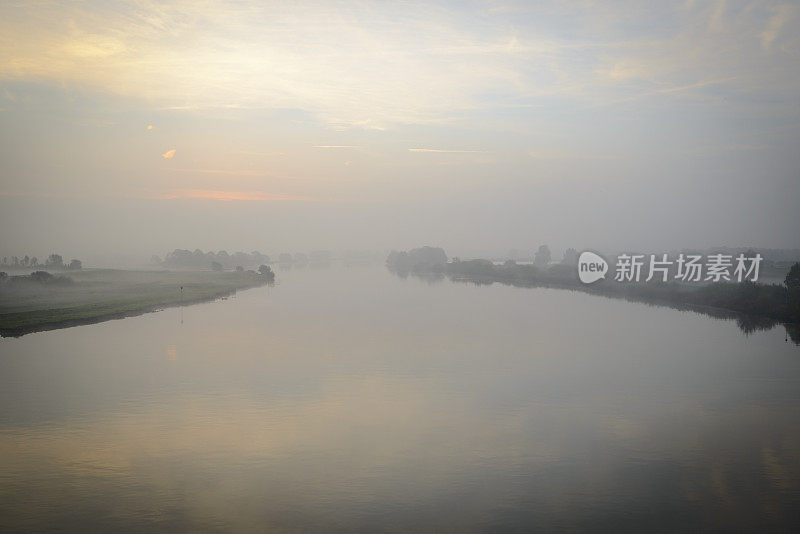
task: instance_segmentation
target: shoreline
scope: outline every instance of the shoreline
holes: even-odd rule
[[[173,302],[125,311],[111,312],[99,315],[76,319],[67,319],[50,322],[43,322],[20,327],[0,328],[0,338],[17,338],[28,334],[99,323],[127,318],[162,311],[166,309],[216,301],[234,295],[239,291],[260,287],[264,284],[236,289],[217,295],[180,302]],[[45,310],[49,312],[58,310]]]
[[[15,338],[34,333],[86,325],[127,318],[160,311],[165,309],[214,301],[235,295],[239,291],[255,288],[271,284],[269,280],[257,275],[242,277],[235,275],[223,280],[174,282],[166,284],[162,281],[145,286],[130,285],[122,287],[114,286],[117,290],[124,291],[122,295],[106,300],[97,300],[85,299],[77,305],[70,305],[69,296],[59,296],[62,300],[51,305],[44,304],[38,308],[16,311],[12,308],[0,313],[0,338]],[[77,286],[78,293],[74,296],[84,297],[93,288]],[[205,273],[192,273],[193,276],[210,276]],[[115,270],[116,274],[129,272]],[[186,291],[181,293],[180,287],[185,287]],[[70,287],[66,291],[75,289]]]
[[[495,283],[525,288],[540,288],[573,291],[611,299],[618,299],[662,307],[667,307],[683,311],[691,311],[721,318],[728,318],[732,319],[744,317],[773,322],[776,324],[800,326],[798,322],[787,321],[764,314],[750,313],[729,308],[705,304],[673,301],[662,297],[650,297],[633,294],[621,291],[598,290],[600,286],[596,287],[588,286],[583,287],[575,285],[552,283],[528,283],[505,279],[495,279],[488,277],[451,276],[452,281],[465,283],[488,284]]]
[[[579,283],[574,268],[563,265],[556,265],[543,269],[530,265],[511,263],[498,265],[486,260],[449,261],[448,263],[417,263],[408,268],[399,269],[387,260],[387,269],[403,279],[409,275],[423,279],[448,279],[455,282],[483,285],[498,284],[522,288],[543,288],[573,291],[603,297],[697,313],[723,320],[734,320],[741,330],[747,334],[760,330],[766,330],[782,325],[795,343],[800,345],[800,316],[790,303],[790,296],[785,286],[779,284],[745,283],[715,283],[696,286],[688,286],[672,283],[647,285],[643,284],[612,284],[605,280],[592,285]]]

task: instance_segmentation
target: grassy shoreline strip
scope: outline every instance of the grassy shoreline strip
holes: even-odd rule
[[[93,281],[91,288],[84,282],[65,288],[55,288],[42,296],[42,288],[32,287],[27,293],[35,304],[34,310],[24,299],[28,288],[24,287],[12,295],[6,294],[0,309],[0,337],[18,337],[30,333],[96,323],[140,315],[161,310],[166,308],[212,301],[233,295],[238,291],[261,286],[270,283],[268,279],[254,273],[192,273],[185,276],[190,282],[180,283],[181,273],[170,273],[166,275],[167,281],[159,280],[157,274],[148,273],[153,280],[148,283],[121,284],[117,281],[103,281],[103,274],[99,273],[100,282]],[[107,293],[93,291],[98,283],[107,286]],[[82,303],[74,305],[68,305],[75,301]]]

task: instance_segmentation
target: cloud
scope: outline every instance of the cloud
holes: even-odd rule
[[[174,156],[176,152],[176,149],[171,149],[166,152],[162,154],[162,157],[166,159],[172,159]]]
[[[736,107],[732,94],[749,101],[762,94],[765,100],[795,102],[800,80],[793,53],[800,45],[795,7],[785,4],[773,8],[757,1],[739,5],[724,2],[664,3],[654,7],[623,2],[588,3],[540,2],[499,9],[479,4],[456,9],[444,4],[375,3],[368,1],[343,6],[332,2],[280,4],[265,9],[260,3],[244,1],[235,6],[177,0],[166,2],[140,0],[134,4],[103,4],[102,9],[80,3],[55,3],[29,8],[0,4],[0,80],[43,82],[140,99],[158,110],[265,109],[301,110],[336,128],[384,129],[402,124],[440,124],[461,120],[471,113],[559,102],[588,105],[625,101],[642,92],[662,101],[703,96]],[[694,84],[709,79],[725,81],[715,88]],[[688,86],[692,91],[669,91]],[[773,46],[780,36],[782,48]]]

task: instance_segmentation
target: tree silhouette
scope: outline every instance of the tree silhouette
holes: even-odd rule
[[[540,245],[534,257],[534,263],[539,266],[545,266],[549,264],[551,260],[551,253],[549,247],[546,245]]]
[[[267,265],[262,264],[258,269],[259,273],[270,281],[274,280],[275,276],[275,275],[271,268]]]
[[[57,268],[63,268],[63,259],[61,255],[55,254],[51,254],[47,259],[45,263],[46,267]]]

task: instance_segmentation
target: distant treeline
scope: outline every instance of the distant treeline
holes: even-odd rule
[[[238,252],[231,254],[223,250],[216,253],[211,251],[207,252],[197,249],[193,251],[182,249],[176,249],[166,255],[162,262],[157,256],[153,256],[153,262],[169,267],[200,269],[210,269],[218,266],[229,269],[239,267],[245,268],[256,267],[270,263],[270,257],[255,250],[250,253]]]
[[[152,256],[152,263],[170,267],[197,269],[210,269],[256,268],[262,265],[273,263],[273,259],[269,256],[256,251],[250,253],[240,252],[230,254],[226,251],[212,252],[214,251],[205,252],[199,249],[192,251],[184,249],[176,249],[166,255],[163,260],[157,256]],[[332,256],[330,251],[321,250],[312,252],[308,254],[302,253],[281,253],[277,259],[277,263],[303,265],[310,263],[315,264],[331,262]],[[359,252],[349,251],[344,254],[344,258],[356,258],[361,257]]]
[[[405,252],[392,252],[387,259],[387,268],[401,275],[441,273],[455,279],[467,279],[477,282],[498,282],[527,287],[541,286],[571,289],[635,300],[658,302],[678,307],[709,307],[756,315],[787,323],[800,323],[800,263],[795,263],[789,271],[783,284],[762,284],[748,281],[739,283],[720,282],[697,286],[671,282],[624,283],[611,280],[602,280],[590,285],[583,284],[578,279],[576,266],[564,263],[545,266],[518,264],[511,259],[500,266],[484,259],[461,261],[456,258],[448,263],[445,251],[439,248],[425,247]]]
[[[444,272],[448,258],[443,248],[427,247],[428,246],[407,251],[392,251],[387,258],[387,266],[391,269],[400,272]]]
[[[62,256],[58,254],[52,254],[47,257],[43,263],[35,256],[30,256],[26,255],[23,257],[14,256],[2,258],[2,263],[0,263],[0,269],[19,269],[42,268],[53,270],[78,270],[82,269],[82,261],[73,258],[69,263],[65,263]]]

